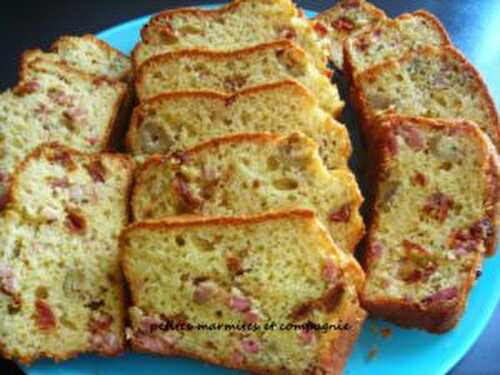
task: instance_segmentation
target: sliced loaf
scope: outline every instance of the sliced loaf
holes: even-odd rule
[[[131,327],[127,332],[134,350],[150,352],[166,355],[180,355],[196,358],[227,367],[269,374],[340,374],[362,325],[365,315],[358,302],[357,290],[363,282],[363,273],[353,257],[345,254],[336,247],[311,211],[295,210],[244,217],[169,219],[153,222],[141,222],[128,227],[122,234],[122,263],[134,303],[130,309]],[[194,329],[188,330],[180,328],[190,326]]]
[[[466,304],[468,292],[478,276],[483,255],[494,251],[496,222],[495,205],[498,200],[498,161],[492,145],[475,124],[459,121],[450,122],[420,118],[392,117],[383,121],[384,139],[382,146],[382,162],[379,168],[378,190],[371,224],[369,230],[365,260],[367,280],[363,295],[363,304],[373,315],[383,317],[403,326],[420,328],[433,332],[443,332],[453,328],[459,319]]]
[[[365,0],[341,0],[335,6],[320,13],[315,18],[319,23],[315,27],[320,34],[326,35],[329,40],[331,45],[330,58],[337,68],[342,69],[344,65],[343,44],[346,38],[364,28],[367,28],[386,18],[385,13],[380,9]]]
[[[138,170],[131,203],[134,219],[140,220],[178,215],[230,215],[251,214],[269,210],[300,207],[316,210],[319,219],[329,231],[334,241],[344,250],[352,252],[364,233],[364,227],[359,208],[363,200],[354,177],[347,169],[339,169],[329,172],[320,159],[317,147],[309,138],[299,134],[282,137],[275,135],[254,133],[250,134],[240,134],[211,140],[172,157],[153,156]]]
[[[340,99],[337,89],[324,74],[320,73],[308,59],[303,50],[286,41],[280,41],[250,48],[231,52],[218,52],[198,50],[191,50],[168,53],[151,58],[139,68],[136,78],[136,91],[140,100],[145,100],[167,91],[210,90],[226,93],[233,93],[243,89],[290,79],[297,80],[314,93],[318,99],[322,108],[333,115],[339,116],[344,104]]]
[[[298,10],[292,0],[234,0],[230,3],[217,9],[209,10],[194,8],[183,8],[164,11],[153,17],[149,21],[142,29],[141,34],[144,43],[139,43],[134,54],[134,64],[137,68],[146,60],[152,56],[183,49],[206,49],[222,51],[229,51],[247,48],[260,44],[283,39],[289,40],[303,48],[311,59],[320,70],[326,70],[329,42],[316,32],[314,26],[315,22],[306,20],[302,12]]]
[[[0,163],[0,210],[5,202],[5,192],[8,187],[11,175],[18,163],[26,157],[35,147],[44,142],[53,141],[68,145],[83,151],[99,151],[107,149],[118,111],[127,90],[125,83],[103,79],[81,73],[62,64],[48,62],[44,60],[35,59],[23,68],[22,80],[15,88],[0,94]]]
[[[390,59],[398,59],[409,51],[417,49],[426,45],[441,47],[451,44],[446,31],[437,18],[428,12],[420,10],[413,13],[408,13],[401,15],[394,19],[384,19],[374,26],[366,28],[346,39],[344,46],[344,67],[347,74],[352,79],[359,73],[373,66]]]
[[[399,59],[387,61],[368,69],[357,75],[356,82],[357,89],[352,92],[355,103],[360,110],[363,126],[369,137],[376,137],[377,127],[374,118],[381,115],[394,114],[449,119],[461,119],[477,123],[483,131],[488,134],[498,150],[500,146],[500,131],[497,114],[494,103],[484,83],[479,74],[469,62],[456,50],[450,46],[446,46],[439,48],[428,46],[415,51],[409,52]]]
[[[122,276],[118,260],[118,237],[127,220],[127,195],[132,177],[132,162],[128,157],[116,154],[83,154],[59,145],[48,145],[37,148],[24,162],[15,175],[8,209],[0,214],[0,345],[0,352],[4,357],[28,363],[40,357],[48,357],[63,360],[83,352],[95,352],[105,355],[116,355],[125,349],[124,327],[125,305]]]
[[[268,132],[288,134],[299,130],[318,142],[320,155],[328,169],[346,167],[351,151],[349,135],[345,126],[337,122],[327,113],[320,108],[317,100],[306,88],[294,81],[284,81],[278,83],[254,87],[234,94],[223,94],[207,91],[166,93],[145,101],[135,108],[127,137],[127,148],[135,155],[141,155],[158,153],[165,154],[180,151],[213,138],[236,133],[251,132]]]

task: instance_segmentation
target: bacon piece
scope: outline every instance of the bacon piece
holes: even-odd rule
[[[473,225],[470,231],[471,234],[474,239],[488,241],[494,234],[494,228],[490,218],[489,217],[485,217],[477,222]]]
[[[11,296],[15,296],[19,290],[19,284],[13,272],[11,267],[5,263],[0,262],[0,290],[6,294]]]
[[[314,29],[320,37],[324,37],[327,35],[328,31],[328,29],[320,22],[316,22],[314,25]]]
[[[54,179],[51,183],[51,186],[54,188],[68,188],[70,185],[69,181],[66,176],[61,178]]]
[[[370,257],[375,259],[380,257],[382,254],[383,249],[383,245],[381,243],[377,241],[372,241],[374,242],[371,242],[369,248],[368,246],[367,252],[370,256]]]
[[[232,254],[228,253],[225,258],[226,260],[226,265],[230,272],[239,275],[243,273],[242,262],[240,258]]]
[[[338,277],[339,271],[332,259],[328,258],[324,263],[323,265],[322,272],[322,276],[323,280],[328,281],[326,282],[332,283],[336,282]]]
[[[427,184],[427,180],[426,176],[419,172],[416,172],[412,178],[412,182],[416,185],[422,186],[422,187],[426,185]]]
[[[88,328],[91,334],[89,341],[93,349],[111,355],[121,351],[121,345],[118,338],[114,333],[110,332],[110,329],[114,320],[112,316],[106,313],[101,313],[97,316],[93,316],[88,324]]]
[[[242,340],[242,347],[245,352],[251,353],[255,353],[259,352],[262,348],[263,347],[262,343],[254,339],[247,338]]]
[[[68,106],[68,107],[73,105],[74,99],[71,95],[67,94],[60,90],[55,88],[49,90],[48,95],[53,101],[59,105],[64,106]]]
[[[329,215],[329,220],[333,222],[348,222],[350,218],[351,214],[351,205],[348,203],[342,206],[338,209],[334,211],[332,211]]]
[[[82,123],[85,118],[86,118],[87,112],[86,110],[80,107],[73,107],[63,111],[63,113],[62,114],[69,124],[71,124]]]
[[[48,161],[60,163],[63,167],[69,171],[74,171],[77,167],[75,163],[72,158],[71,154],[68,151],[62,150],[58,151],[56,151],[50,156],[48,157]]]
[[[293,309],[291,313],[289,315],[290,318],[294,320],[301,320],[305,318],[316,306],[315,301],[308,301],[306,302],[301,304]]]
[[[402,136],[408,146],[414,150],[417,151],[421,150],[425,148],[425,142],[420,132],[414,127],[402,127],[398,129],[397,133]]]
[[[40,330],[46,331],[52,329],[56,327],[56,319],[54,314],[51,308],[47,303],[47,302],[41,299],[37,299],[35,302],[35,320],[37,325]]]
[[[456,287],[450,287],[438,291],[435,293],[423,299],[422,302],[428,304],[433,304],[451,300],[456,299],[458,296],[458,291]]]
[[[442,222],[446,219],[448,214],[448,210],[453,206],[453,199],[449,197],[442,193],[438,192],[438,193],[433,194],[427,198],[426,202],[423,208],[423,212],[438,221]]]
[[[334,20],[331,25],[338,31],[347,32],[353,31],[352,30],[354,29],[354,25],[353,21],[346,17],[342,16]]]
[[[246,83],[247,82],[247,78],[240,74],[235,74],[231,75],[233,76],[226,77],[223,83],[224,89],[229,92],[235,92],[240,90]]]
[[[65,224],[68,229],[72,232],[78,233],[82,233],[85,232],[87,224],[85,218],[75,211],[74,211],[67,209],[66,212],[66,219]]]
[[[328,312],[332,312],[337,306],[340,302],[345,291],[345,287],[343,283],[337,283],[327,291],[324,297],[322,297],[322,301],[324,309]]]
[[[254,311],[248,311],[243,314],[243,320],[247,323],[255,323],[257,322],[259,318],[258,314]]]
[[[180,199],[182,206],[189,211],[193,211],[200,207],[201,203],[200,200],[193,196],[190,190],[185,178],[181,173],[177,173],[175,177],[172,182],[172,189]]]
[[[314,330],[307,329],[303,329],[301,330],[300,330],[298,335],[300,342],[304,344],[305,345],[309,345],[314,343],[316,338]]]
[[[250,310],[251,304],[250,300],[248,298],[236,296],[231,296],[229,303],[231,309],[238,312],[246,312]]]
[[[95,160],[88,164],[84,167],[88,170],[87,171],[95,183],[104,183],[106,179],[106,172],[107,172],[105,167],[100,160]]]
[[[215,291],[216,287],[216,286],[213,282],[207,281],[203,281],[198,284],[193,294],[193,300],[197,303],[202,304],[208,301],[213,295]]]
[[[149,316],[144,316],[146,317],[142,318],[139,324],[139,328],[140,332],[148,334],[154,333],[152,332],[162,325],[163,321],[157,318],[156,318]]]
[[[37,91],[41,88],[41,85],[36,81],[32,80],[32,81],[23,82],[14,88],[14,94],[21,96],[33,93]]]

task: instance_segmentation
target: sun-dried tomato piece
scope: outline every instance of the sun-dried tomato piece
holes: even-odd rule
[[[56,319],[54,314],[51,308],[46,301],[38,298],[35,302],[35,320],[37,325],[39,329],[44,331],[49,330],[55,328],[56,324]]]

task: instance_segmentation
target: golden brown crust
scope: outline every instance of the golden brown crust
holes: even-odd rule
[[[307,58],[303,49],[287,40],[280,40],[261,44],[247,48],[227,52],[193,48],[192,49],[169,52],[153,56],[142,63],[139,67],[135,66],[134,68],[136,73],[135,80],[135,87],[138,98],[143,98],[144,94],[142,89],[144,77],[144,71],[148,69],[150,65],[161,64],[173,60],[178,60],[184,57],[203,56],[216,61],[226,59],[236,59],[256,53],[260,51],[264,51],[269,49],[292,50],[296,53],[301,54],[303,60]],[[138,44],[134,49],[132,53],[132,59],[135,63]]]
[[[366,138],[377,138],[376,115],[370,108],[369,104],[362,91],[353,86],[361,87],[361,82],[365,81],[369,82],[374,79],[382,72],[398,65],[398,64],[407,62],[417,55],[426,55],[443,56],[450,55],[461,63],[466,71],[474,77],[479,87],[478,93],[481,97],[489,113],[496,137],[493,141],[498,151],[500,147],[500,125],[498,119],[498,115],[492,98],[486,85],[478,72],[466,59],[460,52],[450,45],[439,48],[440,49],[430,46],[426,46],[407,53],[397,60],[388,60],[379,64],[369,68],[356,76],[356,84],[351,87],[351,98],[358,111],[360,117],[362,129]]]
[[[249,96],[281,88],[293,89],[302,96],[306,96],[313,101],[317,99],[300,83],[293,80],[286,80],[273,83],[260,85],[244,89],[233,94],[228,94],[215,91],[206,90],[200,91],[185,91],[165,92],[144,101],[134,108],[131,118],[130,123],[125,142],[127,150],[132,153],[138,129],[141,127],[144,117],[144,108],[152,104],[167,101],[174,101],[183,98],[205,98],[227,103],[231,104],[242,97]]]
[[[385,298],[375,299],[364,292],[361,296],[362,306],[376,317],[384,318],[404,327],[415,328],[421,328],[433,333],[443,333],[453,328],[460,318],[466,305],[467,297],[476,277],[475,270],[480,268],[482,260],[482,254],[476,253],[467,278],[455,302],[432,306],[424,306],[419,303],[410,301]],[[451,134],[465,133],[478,144],[483,153],[482,157],[485,174],[489,177],[487,183],[487,196],[484,205],[487,209],[487,214],[495,228],[496,218],[494,207],[498,196],[498,164],[493,160],[497,157],[492,154],[488,139],[476,125],[470,122],[458,120],[456,121],[391,115],[380,119],[381,125],[381,131],[378,145],[380,153],[376,162],[377,167],[376,171],[377,191],[384,174],[384,166],[391,157],[387,143],[395,128],[403,124],[436,129],[445,130]],[[371,216],[366,244],[366,249],[372,248],[375,243],[374,235],[377,230],[380,213],[374,208]],[[365,251],[362,264],[368,278],[372,263],[378,255],[369,251]],[[495,231],[487,242],[487,252],[491,254],[495,249]],[[380,192],[376,191],[376,198]]]

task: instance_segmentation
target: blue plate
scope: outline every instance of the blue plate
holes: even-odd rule
[[[346,367],[345,375],[372,375],[376,374],[393,375],[444,375],[460,360],[476,341],[488,322],[500,298],[500,255],[485,261],[482,275],[472,291],[467,309],[458,326],[452,331],[443,335],[433,335],[415,330],[405,330],[385,322],[371,320],[367,321]],[[241,372],[231,371],[188,359],[178,358],[165,358],[133,353],[127,353],[121,357],[110,359],[87,355],[63,363],[55,364],[49,360],[40,360],[30,367],[23,366],[23,370],[29,375],[71,375],[90,374],[94,375],[179,374],[197,374],[218,375],[241,374]],[[114,27],[99,33],[98,36],[125,53],[129,53],[139,39],[139,30],[150,16],[146,16]],[[381,333],[382,328],[390,328],[392,334],[386,338]],[[313,16],[315,12],[307,11],[307,16]]]

